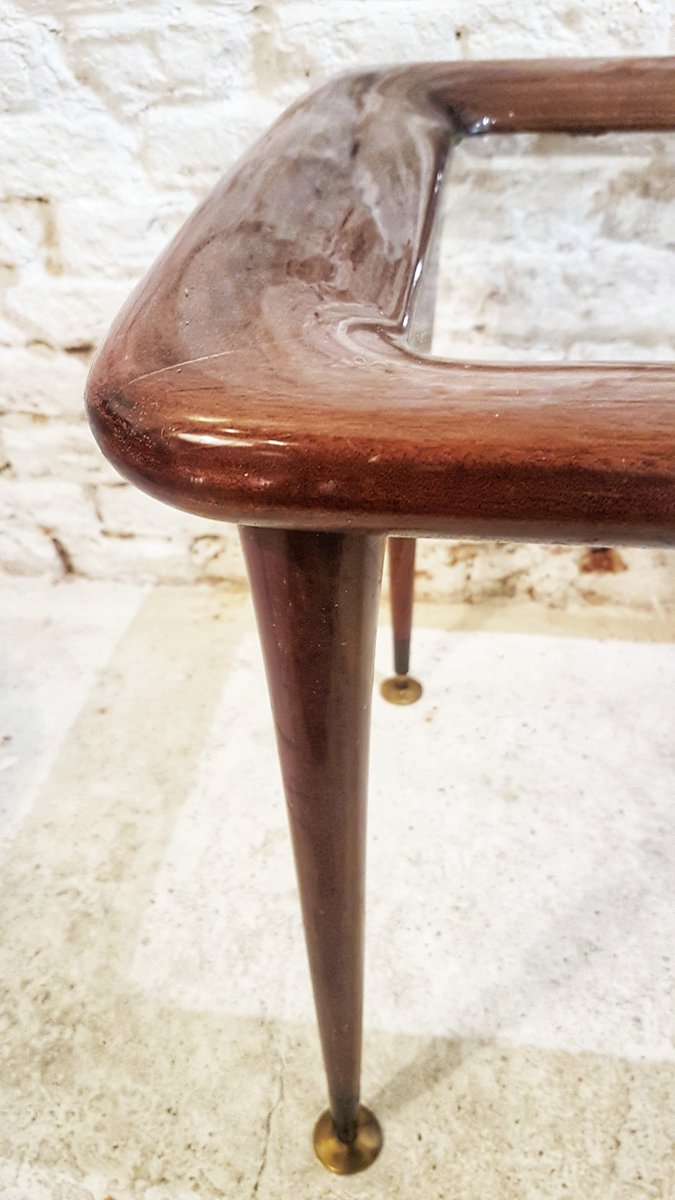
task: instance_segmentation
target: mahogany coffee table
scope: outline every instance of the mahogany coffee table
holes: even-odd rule
[[[113,326],[92,367],[86,394],[91,426],[104,454],[135,485],[177,508],[240,525],[266,665],[288,807],[330,1104],[315,1128],[315,1147],[324,1166],[348,1174],[372,1163],[382,1143],[377,1119],[360,1103],[366,788],[373,654],[383,552],[387,536],[511,539],[592,544],[671,545],[675,543],[675,367],[660,365],[484,365],[429,357],[425,271],[441,182],[453,143],[464,137],[522,131],[576,133],[675,128],[675,58],[430,64],[362,71],[339,77],[291,107],[204,200],[136,290]],[[398,689],[406,691],[412,542],[396,542]]]

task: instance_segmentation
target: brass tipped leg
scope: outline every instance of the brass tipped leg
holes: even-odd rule
[[[418,681],[407,675],[398,674],[383,681],[380,689],[382,697],[391,703],[402,705],[408,705],[417,701],[422,693],[422,687]]]
[[[383,1138],[379,1123],[373,1113],[366,1107],[361,1105],[358,1112],[354,1138],[347,1144],[338,1138],[334,1121],[329,1110],[325,1111],[318,1120],[314,1130],[313,1141],[316,1155],[326,1169],[340,1175],[352,1175],[364,1170],[374,1162],[382,1148]]]

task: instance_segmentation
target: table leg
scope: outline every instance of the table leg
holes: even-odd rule
[[[416,540],[412,538],[389,537],[388,545],[391,609],[393,634],[395,675],[385,680],[381,686],[381,691],[385,699],[398,704],[411,704],[421,696],[421,685],[409,675],[411,634],[413,607]]]
[[[369,732],[374,652],[384,538],[371,535],[293,531],[246,526],[241,531],[267,673],[295,857],[311,974],[331,1106],[316,1125],[314,1146],[325,1166],[349,1174],[370,1164],[380,1149],[381,1135],[375,1118],[360,1103],[362,1016],[366,803]]]

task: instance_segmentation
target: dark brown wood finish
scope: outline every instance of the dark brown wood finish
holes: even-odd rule
[[[368,732],[376,614],[384,537],[387,533],[615,543],[675,544],[675,369],[658,365],[499,366],[437,360],[428,355],[428,271],[438,196],[451,145],[457,137],[518,131],[600,132],[675,128],[675,58],[631,60],[437,64],[355,73],[335,80],[290,108],[201,205],[124,307],[94,363],[86,389],[90,423],[103,450],[122,473],[150,494],[189,511],[240,523],[266,664],[298,872],[305,928],[334,1123],[319,1122],[316,1151],[331,1170],[357,1170],[372,1161],[379,1148],[377,1125],[359,1104],[363,967],[364,838]],[[394,581],[397,670],[406,670],[412,594]],[[393,573],[411,582],[415,541],[392,540]]]
[[[302,528],[379,530],[434,535],[616,543],[672,543],[675,539],[675,430],[672,367],[660,365],[498,366],[442,361],[415,352],[406,341],[449,147],[454,137],[517,130],[591,132],[618,129],[663,129],[675,127],[675,59],[423,65],[342,76],[293,106],[224,179],[191,218],[124,308],[92,368],[87,393],[92,428],[107,456],[134,482],[170,504],[226,520]]]
[[[241,535],[251,583],[268,678],[298,876],[308,952],[332,1112],[339,1138],[347,1143],[353,1138],[359,1106],[363,981],[366,791],[373,662],[384,540],[371,535],[294,532],[264,528],[242,528]]]
[[[392,537],[388,541],[389,572],[394,656],[394,669],[397,675],[404,676],[408,674],[410,663],[410,652],[413,606],[416,539]]]

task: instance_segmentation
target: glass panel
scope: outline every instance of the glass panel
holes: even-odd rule
[[[492,361],[673,361],[675,351],[675,134],[611,134],[598,136],[518,135],[467,139],[455,149],[449,165],[443,196],[433,353],[442,357]]]

